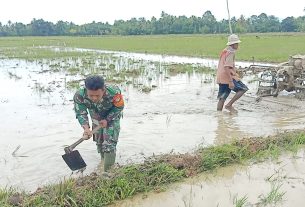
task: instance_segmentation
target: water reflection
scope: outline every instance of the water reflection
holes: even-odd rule
[[[240,130],[238,125],[235,121],[235,118],[239,115],[237,114],[233,114],[227,111],[222,111],[224,112],[218,112],[216,115],[217,123],[217,127],[215,131],[215,141],[214,143],[218,145],[222,144],[226,144],[231,142],[235,139],[239,139],[246,135],[244,135],[242,130]]]

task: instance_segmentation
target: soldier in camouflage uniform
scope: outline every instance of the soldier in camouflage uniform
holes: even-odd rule
[[[76,117],[84,130],[84,134],[89,138],[93,135],[93,139],[96,143],[98,152],[101,154],[101,159],[104,160],[104,171],[108,171],[115,161],[116,153],[116,147],[118,140],[120,129],[120,120],[124,106],[124,101],[120,89],[116,86],[105,85],[102,77],[97,75],[93,75],[85,78],[85,88],[82,88],[77,91],[74,96],[74,108],[76,115]],[[90,128],[88,116],[88,111],[92,121],[92,129],[93,129],[100,125],[101,129],[97,133],[93,134]]]

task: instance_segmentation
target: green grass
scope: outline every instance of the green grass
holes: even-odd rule
[[[63,182],[57,185],[47,187],[42,191],[36,194],[38,195],[25,197],[23,206],[68,206],[97,207],[106,205],[112,203],[116,200],[121,200],[129,197],[139,192],[144,192],[161,189],[166,184],[182,179],[184,175],[183,171],[178,171],[171,166],[165,163],[159,163],[149,166],[143,167],[143,165],[137,165],[125,167],[118,170],[115,177],[111,179],[106,179],[96,176],[82,178],[78,180],[70,179]]]
[[[56,58],[73,57],[77,57],[88,56],[93,53],[84,52],[70,51],[57,51],[59,52],[49,49],[51,48],[45,48],[27,47],[23,45],[19,45],[21,46],[13,47],[8,47],[0,48],[0,50],[5,57],[12,58],[30,60],[30,61],[34,60],[45,59],[43,58],[52,59]]]
[[[266,195],[261,195],[260,197],[259,206],[265,206],[273,204],[274,205],[282,201],[285,194],[285,192],[281,192],[280,189],[282,185],[282,184],[275,183],[271,183],[271,191]]]
[[[240,199],[236,196],[233,201],[233,203],[235,206],[236,207],[244,207],[246,205],[248,197],[246,195],[241,198]]]
[[[0,189],[0,206],[5,207],[12,206],[8,204],[10,203],[9,201],[11,196],[15,194],[17,192],[13,189]]]
[[[225,46],[227,39],[226,35],[157,35],[149,36],[106,36],[84,37],[4,37],[0,38],[0,48],[3,54],[8,57],[35,58],[62,57],[62,54],[69,56],[82,55],[78,52],[47,52],[45,48],[36,48],[42,46],[70,47],[109,50],[159,54],[201,57],[207,57],[218,58],[219,53]],[[274,34],[268,33],[266,34],[246,34],[240,35],[241,40],[240,49],[237,54],[237,60],[252,60],[253,58],[257,61],[278,62],[286,61],[290,55],[301,53],[305,53],[305,33],[278,33]],[[36,51],[42,50],[43,52]]]
[[[247,138],[227,144],[199,149],[194,155],[186,154],[175,155],[175,154],[164,155],[148,159],[142,164],[136,164],[118,167],[112,171],[112,177],[108,178],[94,174],[76,179],[69,179],[57,184],[44,187],[31,194],[24,192],[18,194],[14,191],[10,189],[6,190],[0,190],[0,202],[1,206],[11,206],[12,202],[10,198],[17,195],[22,199],[18,199],[24,207],[37,206],[70,206],[95,207],[106,205],[132,196],[140,192],[159,191],[164,191],[169,184],[201,172],[209,171],[232,164],[249,162],[250,161],[261,161],[272,156],[275,158],[281,154],[278,152],[289,151],[296,152],[299,148],[305,144],[305,135],[303,131],[296,131],[294,132],[288,132],[264,138]],[[279,202],[285,194],[279,191],[281,186],[273,186],[269,194],[261,197],[260,204],[274,203]],[[248,198],[246,197],[234,201],[237,206],[243,206]]]

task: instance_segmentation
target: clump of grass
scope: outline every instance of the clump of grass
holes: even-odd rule
[[[280,189],[282,185],[282,184],[275,183],[271,183],[271,191],[266,195],[261,195],[260,198],[259,206],[265,206],[271,204],[275,205],[281,201],[282,201],[283,197],[285,194],[285,192],[281,192]]]
[[[209,74],[216,75],[216,70],[210,67],[201,66],[197,66],[196,68],[195,66],[193,71],[199,73]]]
[[[115,65],[114,64],[110,64],[109,67],[109,69],[114,70],[115,69]]]
[[[35,193],[31,194],[31,196],[26,196],[25,192],[23,195],[24,197],[23,201],[22,206],[26,207],[35,206],[77,206],[77,200],[76,196],[77,196],[75,189],[77,189],[77,183],[75,179],[69,179],[61,182],[59,184],[47,186],[43,188],[38,189]]]
[[[175,74],[188,72],[193,71],[193,67],[191,65],[179,64],[173,64],[169,65],[167,69],[170,74]]]
[[[67,73],[68,71],[69,75],[75,75],[80,73],[80,69],[78,68],[74,68],[70,67],[72,68],[68,68]]]
[[[142,86],[140,90],[145,93],[147,93],[151,92],[152,88],[147,86],[143,86],[143,88]]]
[[[66,84],[67,89],[71,90],[72,89],[76,89],[80,87],[80,81],[82,80],[75,80],[71,81],[68,81]]]
[[[120,70],[116,75],[122,77],[126,77],[124,76],[129,77],[135,77],[140,75],[141,74],[141,70],[137,69],[122,69],[124,70]]]
[[[175,75],[181,73],[191,73],[195,72],[197,73],[212,74],[216,73],[216,70],[209,67],[202,66],[198,65],[186,64],[171,64],[167,66],[166,65],[166,70],[170,73],[168,74]]]
[[[202,149],[201,156],[202,157],[201,162],[202,160],[201,165],[200,167],[202,171],[205,171],[214,169],[218,167],[225,166],[229,164],[236,163],[238,163],[247,156],[248,153],[245,147],[240,147],[230,144],[224,144],[224,145],[212,147],[204,149]]]
[[[242,198],[238,199],[237,195],[235,198],[234,196],[233,205],[235,205],[235,207],[242,207],[246,205],[247,203],[247,199],[248,199],[247,195],[243,196]]]
[[[11,206],[10,203],[11,203],[11,199],[14,195],[15,194],[15,190],[14,190],[11,188],[7,189],[0,189],[0,206],[7,207],[7,206]]]
[[[22,77],[15,74],[9,71],[8,72],[9,78],[12,79],[18,80],[22,78]]]

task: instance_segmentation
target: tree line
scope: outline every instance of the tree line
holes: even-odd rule
[[[153,17],[149,20],[142,18],[132,18],[128,20],[117,20],[112,24],[94,21],[91,23],[81,25],[77,25],[72,22],[60,21],[54,24],[54,23],[40,19],[33,19],[29,24],[17,23],[19,22],[13,23],[9,20],[7,24],[0,23],[0,36],[68,36],[91,35],[146,35],[169,34],[214,34],[229,33],[228,20],[224,19],[217,21],[215,17],[210,11],[206,11],[201,17],[193,16],[189,17],[183,16],[175,16],[168,14],[163,11],[159,19]],[[242,15],[238,18],[235,17],[231,18],[231,24],[234,33],[255,33],[278,32],[305,32],[305,16],[296,17],[287,17],[282,20],[272,15],[262,13],[259,15],[253,15],[248,18]]]

